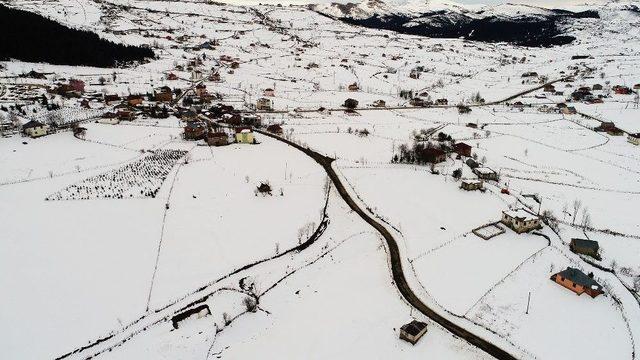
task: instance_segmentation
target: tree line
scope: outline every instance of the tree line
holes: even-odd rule
[[[9,8],[0,4],[0,60],[15,59],[28,62],[43,62],[60,65],[107,67],[112,67],[119,63],[138,61],[155,57],[154,52],[149,48],[122,45],[100,38],[96,33],[69,28],[39,15],[25,11]]]

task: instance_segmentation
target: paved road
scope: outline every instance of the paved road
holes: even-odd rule
[[[410,287],[406,279],[403,271],[400,251],[396,240],[384,226],[375,220],[357,205],[346,189],[339,177],[332,167],[333,159],[320,154],[308,148],[303,147],[290,141],[270,133],[256,129],[255,131],[261,134],[275,139],[285,143],[301,151],[312,158],[322,166],[332,181],[340,195],[353,211],[357,213],[360,217],[379,232],[386,241],[388,246],[393,278],[396,286],[405,299],[416,309],[457,336],[464,339],[471,344],[481,349],[496,358],[502,360],[515,360],[516,357],[488,341],[472,333],[442,316],[425,304],[419,298]]]

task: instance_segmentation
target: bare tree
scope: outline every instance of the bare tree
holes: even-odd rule
[[[591,227],[591,217],[589,212],[588,207],[584,207],[582,211],[582,218],[581,225],[583,229],[585,229],[589,227]]]
[[[573,212],[572,225],[575,225],[576,218],[578,213],[582,206],[582,202],[580,200],[576,199],[575,199],[572,205],[573,209]]]

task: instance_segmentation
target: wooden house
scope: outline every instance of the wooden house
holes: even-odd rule
[[[274,125],[270,125],[267,127],[267,131],[274,134],[281,135],[283,134],[283,130],[281,126],[277,124],[272,124]]]
[[[119,121],[131,121],[135,120],[136,116],[135,112],[128,110],[118,110],[116,114]]]
[[[206,137],[207,144],[210,146],[224,146],[229,144],[229,136],[224,132],[211,132],[213,133],[209,133]]]
[[[169,73],[166,75],[166,79],[170,81],[174,81],[179,79],[177,75],[173,73]]]
[[[588,275],[575,268],[567,267],[567,269],[552,275],[550,279],[560,285],[572,291],[578,295],[586,293],[593,298],[604,293],[602,286],[595,281],[592,273]]]
[[[415,97],[410,100],[410,104],[411,106],[420,107],[424,107],[425,105],[425,103],[423,99],[419,97]]]
[[[427,331],[427,324],[419,321],[414,320],[409,323],[404,325],[400,329],[399,335],[400,339],[404,340],[414,345],[422,338]]]
[[[472,110],[469,106],[463,105],[458,105],[457,107],[459,115],[460,114],[467,114],[472,112]]]
[[[204,139],[207,133],[207,129],[204,124],[198,121],[189,121],[183,129],[184,131],[184,140],[197,140]]]
[[[454,152],[462,156],[471,157],[471,155],[472,147],[464,142],[454,143],[453,148]]]
[[[134,95],[129,95],[127,98],[127,102],[129,106],[135,106],[139,105],[143,103],[143,96],[141,95],[136,94]]]
[[[374,106],[372,107],[382,108],[386,107],[386,102],[384,100],[380,99],[379,100],[375,100],[372,105]]]
[[[154,97],[155,101],[160,102],[169,102],[173,101],[173,93],[170,87],[166,86],[164,86],[160,88],[154,93]]]
[[[570,243],[570,247],[571,251],[575,253],[589,256],[594,258],[600,260],[599,250],[599,246],[598,242],[586,239],[572,238]]]
[[[104,95],[104,102],[106,105],[110,105],[121,101],[121,98],[116,94],[112,95]]]
[[[445,98],[440,98],[442,99],[437,99],[434,104],[440,106],[444,106],[448,105],[448,100]]]
[[[537,229],[541,229],[541,222],[539,216],[536,215],[522,208],[519,209],[503,211],[501,222],[519,234],[524,232],[528,232]]]
[[[555,91],[555,86],[551,84],[546,84],[545,86],[544,84],[543,91],[545,92],[549,92],[554,93]]]
[[[85,90],[85,82],[81,80],[75,79],[70,79],[69,82],[69,86],[71,87],[72,91],[77,91],[75,92],[83,93]]]
[[[348,86],[348,90],[353,92],[358,91],[359,91],[359,87],[357,83],[353,83],[349,85]]]

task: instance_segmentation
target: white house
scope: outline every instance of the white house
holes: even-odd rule
[[[49,126],[34,120],[32,120],[23,125],[22,128],[23,133],[33,138],[43,136],[48,134]]]
[[[267,98],[259,98],[257,101],[256,105],[256,109],[259,110],[265,110],[270,111],[268,110],[273,110],[273,102],[271,99]]]
[[[635,145],[640,146],[640,133],[637,133],[633,134],[628,134],[628,142]]]
[[[519,234],[525,232],[541,228],[541,222],[539,216],[536,215],[522,208],[518,208],[520,209],[503,211],[501,222]]]

